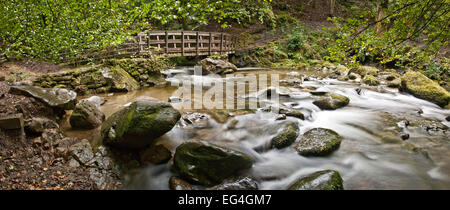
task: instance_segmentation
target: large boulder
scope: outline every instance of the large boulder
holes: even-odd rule
[[[288,190],[342,190],[344,189],[343,185],[343,181],[339,173],[339,172],[332,170],[325,170],[323,171],[319,171],[301,178],[290,186],[289,185]]]
[[[97,105],[92,102],[88,100],[81,100],[76,106],[71,115],[69,120],[70,124],[73,128],[90,129],[96,128],[96,127],[100,126],[105,119],[105,116],[103,112],[99,109]]]
[[[112,67],[110,68],[106,67],[101,70],[102,75],[110,86],[111,86],[112,91],[124,92],[131,91],[138,89],[140,87],[138,82],[125,71],[119,67]]]
[[[77,101],[77,94],[73,91],[65,89],[59,88],[44,88],[33,86],[10,86],[10,93],[12,94],[29,96],[34,98],[53,108],[59,115],[65,110],[70,110],[74,109]]]
[[[326,95],[319,98],[314,101],[313,100],[313,104],[323,110],[334,110],[345,106],[349,104],[350,100],[348,97],[342,95],[336,94],[326,94]]]
[[[156,99],[147,98],[145,99],[140,99],[135,101],[128,106],[111,115],[102,125],[101,131],[103,143],[118,147],[131,148],[143,148],[151,144],[153,140],[161,136],[172,129],[182,115],[168,103],[160,101]]]
[[[315,128],[306,132],[302,137],[298,143],[293,146],[299,154],[303,156],[324,156],[329,154],[338,149],[340,145],[342,138],[334,131],[329,129],[321,128]]]
[[[232,73],[236,71],[237,71],[237,67],[233,64],[229,62],[226,61],[209,58],[207,58],[202,60],[198,63],[202,66],[202,74],[223,74]]]
[[[177,148],[174,157],[174,167],[181,176],[191,181],[209,186],[218,184],[242,170],[251,168],[254,161],[252,157],[242,152],[220,146],[206,142],[199,142],[192,141],[181,144]]]
[[[298,123],[288,121],[284,126],[281,132],[276,135],[276,136],[272,138],[271,143],[271,147],[274,148],[281,149],[289,146],[293,143],[294,143],[297,137],[299,132]]]
[[[435,82],[419,72],[410,71],[406,73],[401,77],[401,86],[402,90],[411,94],[418,98],[424,99],[443,107],[447,106],[450,101],[450,93],[445,89]]]

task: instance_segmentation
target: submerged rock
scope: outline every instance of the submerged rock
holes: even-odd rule
[[[334,131],[329,129],[321,128],[315,128],[306,132],[297,144],[294,145],[294,147],[299,154],[303,156],[324,156],[329,154],[338,149],[340,145],[342,138]]]
[[[88,100],[82,100],[77,104],[70,117],[69,121],[71,126],[74,128],[88,129],[92,129],[100,126],[105,119],[105,116],[103,112],[101,112],[97,105],[92,102]]]
[[[139,99],[128,106],[120,110],[112,115],[103,123],[101,131],[102,138],[104,143],[114,146],[128,148],[143,148],[151,144],[153,140],[161,136],[172,129],[180,118],[181,114],[168,103],[160,101],[156,99]]]
[[[198,63],[202,66],[202,73],[203,75],[210,74],[225,74],[232,73],[236,71],[237,71],[237,67],[233,64],[229,62],[226,61],[209,58],[207,58],[202,60]]]
[[[450,101],[450,93],[445,89],[435,82],[419,72],[410,71],[406,73],[401,77],[401,86],[402,90],[411,94],[418,98],[424,99],[436,104],[441,107],[445,107]]]
[[[348,97],[337,94],[328,94],[325,96],[323,96],[313,102],[313,104],[319,107],[320,109],[325,110],[334,110],[345,106],[349,104],[350,99]]]
[[[299,134],[298,131],[299,133],[298,123],[295,123],[290,121],[286,123],[282,131],[273,138],[272,137],[271,143],[271,147],[274,148],[281,149],[289,146],[293,143],[294,143]]]
[[[234,175],[242,170],[251,168],[254,161],[252,157],[242,152],[205,142],[195,142],[193,141],[184,143],[177,147],[174,157],[174,168],[181,176],[195,182],[209,186],[220,183],[227,178]]]
[[[143,150],[139,152],[141,164],[159,164],[166,163],[170,160],[172,156],[171,152],[167,148],[162,145],[155,145]]]
[[[10,93],[20,95],[30,96],[38,100],[51,107],[57,111],[61,113],[65,110],[69,110],[74,109],[77,101],[77,94],[73,91],[65,89],[59,88],[44,88],[33,86],[10,86]]]
[[[220,184],[210,188],[207,188],[207,190],[258,190],[258,182],[252,178],[250,177],[237,177],[239,178],[229,179],[226,180]]]
[[[172,176],[169,180],[169,189],[174,190],[195,190],[195,187],[189,183],[180,178],[176,177],[177,176]]]
[[[288,190],[344,190],[342,177],[340,176],[339,172],[332,170],[325,170],[323,171],[319,171],[309,175],[300,179],[290,186],[289,186]]]

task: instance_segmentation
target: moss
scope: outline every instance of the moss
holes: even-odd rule
[[[415,96],[415,97],[430,101],[442,107],[444,107],[448,105],[450,101],[450,93],[442,87],[439,84],[428,78],[424,75],[418,72],[410,71],[406,73],[401,77],[401,88],[405,91]]]
[[[379,70],[377,68],[370,66],[358,66],[357,68],[353,69],[353,73],[354,72],[362,76],[363,78],[366,75],[370,75],[374,76],[378,75]]]
[[[397,78],[393,80],[388,82],[387,86],[392,88],[396,88],[400,87],[401,83],[401,79],[399,78]]]
[[[288,189],[291,190],[344,190],[342,177],[340,176],[339,172],[332,170],[325,170],[323,171],[319,171],[300,179],[289,187]]]
[[[367,75],[363,78],[362,82],[363,80],[363,83],[371,86],[375,86],[379,84],[379,83],[376,77],[375,77],[371,75]]]
[[[342,138],[334,131],[329,129],[321,128],[315,128],[308,131],[304,134],[302,138],[294,147],[300,155],[305,156],[325,156],[331,153],[339,148]]]
[[[225,179],[237,174],[240,170],[251,168],[254,161],[253,158],[246,154],[241,152],[205,142],[186,142],[177,147],[174,157],[174,168],[181,176],[193,182],[210,186],[221,183]]]
[[[330,94],[331,98],[336,99],[340,101],[340,105],[341,105],[345,106],[349,104],[350,99],[347,97],[342,95],[336,94]]]
[[[298,126],[297,124],[290,122],[289,123],[285,129],[271,140],[271,147],[274,148],[281,149],[289,146],[293,143],[294,143],[296,139],[298,136],[298,130],[299,132]]]

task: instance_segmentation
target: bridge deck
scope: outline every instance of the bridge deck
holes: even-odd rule
[[[236,41],[234,37],[226,33],[192,31],[191,31],[151,31],[147,33],[139,33],[137,37],[138,38],[139,54],[151,53],[156,54],[165,54],[169,57],[186,56],[211,55],[221,55],[235,52],[234,51]]]

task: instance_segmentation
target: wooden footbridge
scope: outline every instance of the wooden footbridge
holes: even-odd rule
[[[139,33],[137,36],[138,50],[138,54],[146,54],[148,53],[161,55],[163,54],[168,57],[189,56],[212,55],[224,55],[234,53],[235,48],[236,38],[226,33],[193,31],[152,31],[145,33]]]
[[[75,60],[62,62],[69,65],[86,63],[88,62],[111,58],[147,57],[151,55],[157,55],[167,57],[194,56],[226,55],[235,53],[237,38],[226,33],[218,32],[188,31],[151,31],[139,33],[131,39],[117,46],[109,46],[99,51],[95,50],[91,51],[87,50],[79,53]]]

